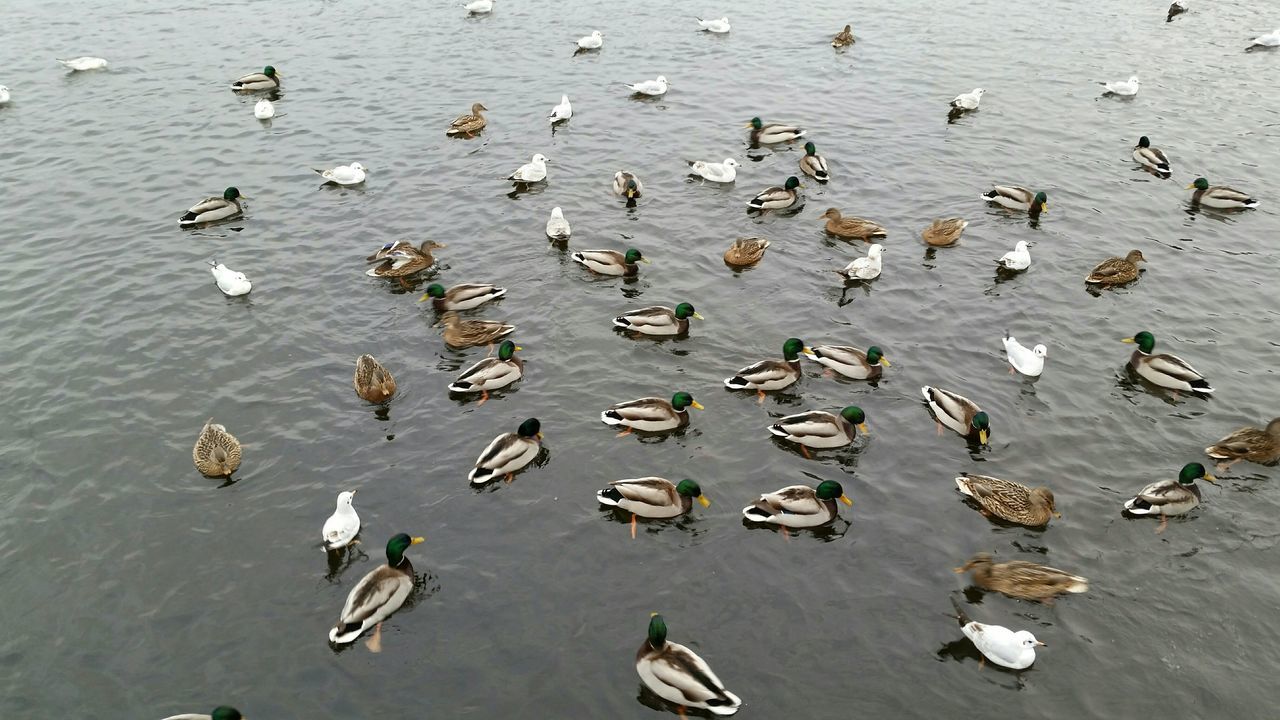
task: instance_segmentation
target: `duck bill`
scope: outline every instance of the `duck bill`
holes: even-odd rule
[[[890,363],[886,358],[882,357],[879,362],[880,365],[884,367],[891,367]]]
[[[538,432],[535,436],[540,442],[544,437],[542,432]]]
[[[988,442],[988,434],[986,430],[979,430],[979,439],[981,444],[985,446]]]
[[[839,499],[840,501],[849,506],[853,504],[850,498],[847,497],[847,495],[842,494]]]
[[[691,407],[700,410],[705,410],[704,406],[699,403],[697,400],[691,402]]]
[[[1191,183],[1186,186],[1185,185],[1185,189],[1195,189],[1195,183]]]
[[[705,318],[700,313],[696,312],[694,312],[692,316],[693,317],[700,320],[704,320]]]
[[[858,430],[864,435],[869,435],[869,430],[866,423],[864,422],[857,425]]]
[[[650,260],[642,257],[639,261],[645,264],[651,264]]]
[[[416,545],[425,542],[425,538],[420,536],[418,537],[413,537],[411,540],[411,545]]]
[[[1213,484],[1217,485],[1218,483],[1217,478],[1212,475],[1208,473],[1204,473],[1203,479]]]
[[[1057,519],[1061,519],[1062,515],[1061,513],[1055,510],[1056,511],[1052,511],[1052,513],[1053,517]]]
[[[1040,206],[1040,212],[1045,213],[1049,212],[1048,211],[1048,207],[1047,203],[1041,203]]]
[[[1136,340],[1132,337],[1122,338],[1121,341],[1123,343],[1132,344],[1136,344]]]
[[[419,303],[424,302],[431,298],[430,294],[428,293],[424,293],[418,300]]]
[[[705,508],[709,507],[711,503],[704,495],[699,495],[697,498],[698,502]]]

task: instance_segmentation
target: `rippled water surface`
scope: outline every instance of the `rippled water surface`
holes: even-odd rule
[[[1196,717],[1267,717],[1280,651],[1275,469],[1238,464],[1197,510],[1156,536],[1154,521],[1121,518],[1121,501],[1147,481],[1171,476],[1223,433],[1277,414],[1277,86],[1280,52],[1242,53],[1245,41],[1278,23],[1261,2],[1204,2],[1166,25],[1164,0],[1121,3],[890,2],[809,4],[784,13],[668,2],[554,4],[500,0],[492,17],[467,19],[458,4],[295,0],[182,4],[123,2],[9,2],[0,72],[14,99],[0,111],[4,246],[0,532],[0,716],[153,718],[232,702],[253,718],[654,717],[631,664],[651,610],[664,612],[674,640],[694,646],[746,703],[741,717]],[[364,275],[363,256],[390,239],[441,241],[439,282],[492,281],[511,290],[479,315],[518,324],[527,379],[483,405],[449,398],[446,384],[485,350],[448,351],[416,294]],[[965,581],[950,569],[978,550],[1048,563],[1090,577],[1093,590],[1044,607],[990,595],[968,609],[976,619],[1032,630],[1049,645],[1021,676],[983,668],[947,613]],[[422,580],[413,600],[384,626],[384,653],[330,650],[325,636],[353,583],[382,560],[384,539],[400,530],[428,537],[409,553]],[[881,346],[893,364],[879,386],[822,377],[810,363],[800,384],[762,404],[720,384],[738,368],[777,353],[790,335],[810,342]],[[794,215],[747,216],[745,200],[795,173],[800,147],[749,150],[742,124],[753,115],[806,126],[835,178]],[[637,539],[592,497],[608,480],[646,475],[697,478],[714,504],[678,522],[642,522]],[[739,509],[762,490],[838,479],[855,502],[831,528],[791,536],[744,526]],[[1040,531],[993,525],[958,497],[951,478],[966,470],[1052,486],[1064,517]],[[872,433],[851,449],[805,458],[766,436],[771,417],[853,404],[865,408]],[[1173,398],[1127,379],[1122,338],[1143,329],[1203,371],[1219,390],[1211,399]],[[597,417],[610,403],[685,389],[706,406],[685,432],[664,438],[617,438]],[[546,463],[477,493],[464,477],[486,442],[532,415],[543,421]],[[832,272],[866,248],[826,238],[819,215],[832,205],[889,227],[882,278],[844,290]],[[558,204],[574,226],[573,247],[639,248],[653,261],[634,283],[589,277],[541,234],[548,211]],[[927,383],[963,392],[993,415],[992,446],[972,455],[956,435],[937,436],[917,389]],[[686,301],[706,316],[683,341],[636,341],[613,333],[608,318],[630,308]],[[189,449],[210,415],[244,441],[244,463],[233,485],[198,476]],[[365,544],[331,567],[317,541],[339,490],[356,488]],[[243,221],[185,233],[175,222],[188,205],[230,184],[252,197]],[[384,418],[351,392],[354,357],[369,351],[395,372],[402,390]],[[1263,206],[1242,215],[1192,212],[1181,187],[1199,175],[1252,192]],[[286,79],[274,121],[264,126],[226,84],[270,62]],[[1038,227],[977,200],[994,180],[1047,190],[1051,208]],[[1091,296],[1081,279],[1097,261],[1139,247],[1150,267],[1134,286]],[[1048,371],[1035,383],[1007,374],[998,337],[1003,330],[1049,346]],[[739,274],[723,266],[721,252],[742,234],[773,240],[762,264]],[[927,253],[918,233],[935,216],[972,220],[960,246]],[[538,151],[553,159],[546,185],[511,198],[504,177]],[[691,183],[684,159],[742,160],[735,186]],[[477,100],[491,108],[489,129],[472,142],[446,139],[443,128]],[[358,160],[372,170],[361,189],[321,188],[311,169]],[[1129,148],[1145,133],[1172,158],[1172,181],[1134,167]],[[214,256],[255,281],[249,297],[221,296],[204,263]],[[1021,239],[1033,243],[1029,272],[997,282],[992,262]],[[622,167],[640,175],[647,193],[630,212],[608,189]],[[664,74],[674,85],[665,99],[635,102],[619,84]],[[988,89],[980,111],[947,125],[946,102],[977,85]],[[1138,72],[1144,85],[1134,100],[1099,98],[1099,84]],[[109,71],[66,75],[54,57],[107,56]],[[563,91],[575,104],[573,121],[552,134],[544,118]],[[697,34],[692,13],[730,14],[729,36]],[[603,52],[572,58],[573,40],[595,28],[607,33]],[[839,54],[827,42],[849,21],[860,41]]]

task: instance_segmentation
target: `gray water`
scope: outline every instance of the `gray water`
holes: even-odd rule
[[[5,256],[0,390],[0,589],[0,716],[156,718],[231,703],[253,718],[653,717],[632,665],[651,610],[664,612],[674,640],[695,647],[746,704],[740,717],[1220,717],[1273,715],[1279,651],[1275,469],[1237,464],[1196,510],[1156,536],[1154,521],[1121,518],[1121,502],[1146,482],[1171,476],[1223,433],[1276,415],[1276,232],[1278,52],[1242,53],[1245,41],[1278,23],[1260,2],[1205,2],[1166,25],[1164,3],[936,3],[875,0],[849,16],[846,3],[718,9],[672,2],[547,4],[499,0],[493,16],[468,20],[456,3],[262,2],[170,5],[125,1],[6,3],[0,77],[14,97],[0,112]],[[527,379],[481,406],[449,398],[446,384],[485,351],[445,349],[417,295],[364,275],[363,257],[385,241],[441,241],[439,282],[495,281],[510,294],[476,315],[517,323]],[[1090,577],[1093,590],[1043,607],[990,594],[969,609],[975,619],[1031,630],[1049,645],[1022,675],[982,668],[947,612],[966,581],[950,571],[977,550],[1048,563]],[[384,653],[330,649],[325,637],[351,586],[380,562],[386,537],[402,531],[428,537],[409,553],[422,580],[413,600],[384,626]],[[777,353],[792,334],[812,343],[880,345],[894,365],[878,385],[823,378],[810,363],[801,384],[758,405],[720,384],[738,368]],[[833,168],[830,186],[809,183],[803,212],[749,217],[745,200],[796,172],[798,146],[748,151],[743,123],[752,116],[804,125]],[[643,522],[637,539],[592,497],[608,480],[649,475],[697,478],[714,505],[678,522]],[[831,528],[791,536],[743,526],[740,508],[763,490],[836,478],[855,502]],[[971,470],[1052,487],[1064,516],[1041,531],[993,525],[958,497],[951,478]],[[866,409],[872,434],[853,449],[804,457],[766,436],[771,417],[852,404]],[[1212,399],[1174,398],[1126,378],[1124,337],[1143,329],[1205,373],[1218,390]],[[618,438],[597,417],[610,403],[684,389],[707,406],[685,432],[662,439]],[[544,424],[546,463],[477,493],[464,475],[490,439],[534,415]],[[832,205],[889,227],[883,277],[845,292],[832,272],[866,247],[827,239],[818,216]],[[574,224],[573,248],[638,246],[652,260],[635,283],[590,278],[541,235],[553,205]],[[969,395],[994,417],[992,446],[973,455],[954,433],[938,437],[917,390],[925,382]],[[636,341],[613,333],[608,318],[630,308],[686,301],[706,316],[683,341]],[[233,485],[198,476],[189,449],[210,415],[243,440],[245,461]],[[364,527],[360,549],[331,569],[317,541],[338,491],[353,488]],[[175,222],[188,205],[233,183],[252,198],[243,221],[185,233]],[[351,392],[353,360],[367,351],[387,364],[402,388],[385,419]],[[1252,192],[1263,206],[1241,215],[1190,211],[1183,186],[1199,175]],[[227,83],[270,62],[285,75],[275,121],[263,126]],[[977,200],[997,180],[1048,191],[1051,209],[1038,227]],[[1097,261],[1139,247],[1150,267],[1134,286],[1091,296],[1081,279]],[[999,339],[1002,330],[1049,346],[1048,369],[1037,383],[1007,374]],[[719,256],[740,235],[764,235],[774,243],[756,269],[734,274]],[[504,177],[538,151],[553,159],[545,186],[510,199]],[[959,246],[927,254],[918,233],[935,216],[972,220]],[[684,159],[743,160],[736,186],[690,183]],[[372,170],[362,189],[321,188],[311,169],[359,160]],[[471,142],[446,139],[446,124],[478,100],[490,107],[490,128]],[[1143,133],[1172,158],[1172,181],[1135,168],[1129,150]],[[247,298],[222,297],[204,263],[213,256],[255,281]],[[998,283],[991,263],[1021,239],[1033,242],[1030,271]],[[636,171],[648,192],[631,212],[608,189],[613,172]],[[634,102],[618,84],[665,74],[674,85],[665,99]],[[947,125],[946,102],[978,85],[988,90],[980,111]],[[1138,73],[1144,85],[1134,100],[1099,98],[1099,83]],[[106,56],[108,71],[66,75],[54,57]],[[729,36],[697,34],[691,13],[730,14]],[[544,118],[563,92],[575,103],[573,120],[552,135]],[[607,33],[603,52],[572,58],[573,41],[596,28]],[[841,54],[827,43],[849,21],[860,42]]]

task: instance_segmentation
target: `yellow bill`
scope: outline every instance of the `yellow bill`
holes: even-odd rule
[[[1135,344],[1136,340],[1132,337],[1126,337],[1128,338],[1123,338],[1121,341],[1122,343]]]
[[[709,507],[711,503],[704,495],[699,495],[697,499],[700,504],[705,508]]]
[[[889,367],[891,366],[889,362],[886,358],[882,356],[879,362],[880,365],[884,367]]]
[[[704,320],[705,318],[700,313],[696,312],[694,312],[692,316],[693,317],[700,320]]]
[[[420,536],[418,537],[413,537],[411,540],[411,545],[416,545],[424,542],[425,538]]]
[[[979,431],[979,439],[981,444],[986,445],[988,442],[988,432],[984,429]]]
[[[842,502],[849,506],[853,504],[851,500],[846,495],[842,494],[839,499]]]
[[[699,403],[699,402],[695,400],[691,402],[691,406],[696,409],[701,410],[705,410],[704,406]]]
[[[858,424],[857,427],[861,432],[861,433],[865,435],[870,434],[866,423],[864,422]]]

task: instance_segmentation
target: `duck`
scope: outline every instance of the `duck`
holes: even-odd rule
[[[641,182],[637,176],[627,171],[619,171],[613,176],[612,189],[615,195],[624,196],[626,199],[628,207],[634,207],[636,203],[636,199],[640,197],[642,193],[643,187]]]
[[[569,239],[571,235],[571,227],[568,221],[564,217],[562,209],[557,206],[552,209],[550,216],[546,224],[545,232],[548,238],[552,240],[561,242]]]
[[[1000,269],[1014,272],[1018,272],[1028,269],[1031,263],[1031,258],[1027,241],[1018,241],[1013,250],[1004,254],[996,262]]]
[[[394,278],[404,287],[407,278],[433,267],[436,262],[431,250],[447,247],[446,245],[428,240],[416,248],[406,242],[398,241],[384,245],[381,249],[365,259],[369,262],[382,261],[377,265],[368,269],[365,274],[372,277]]]
[[[825,229],[827,233],[843,239],[857,239],[868,241],[872,238],[883,237],[887,236],[887,231],[877,223],[854,216],[843,216],[840,210],[833,207],[826,210],[820,217],[826,220]]]
[[[782,187],[774,186],[765,189],[750,200],[748,204],[750,210],[770,210],[790,208],[798,203],[800,198],[797,188],[801,187],[800,181],[794,176],[789,176]]]
[[[272,65],[266,65],[260,73],[251,73],[243,76],[231,84],[231,88],[235,91],[250,91],[271,90],[279,88],[281,75]]]
[[[817,527],[828,523],[838,517],[837,499],[850,507],[853,503],[845,494],[839,481],[824,480],[815,487],[800,485],[787,486],[773,492],[762,494],[750,505],[743,508],[742,513],[748,521],[782,526],[786,528],[802,528]]]
[[[705,508],[710,506],[710,501],[706,498],[697,482],[690,479],[683,479],[677,484],[660,477],[643,477],[613,481],[596,493],[597,501],[603,505],[620,508],[632,513],[631,532],[634,540],[637,517],[664,519],[679,517],[690,512],[695,499]]]
[[[1136,263],[1140,261],[1145,262],[1146,260],[1140,250],[1135,249],[1128,252],[1125,257],[1111,257],[1098,264],[1085,279],[1085,283],[1108,286],[1116,286],[1126,284],[1135,280],[1139,277],[1139,269]]]
[[[549,124],[554,125],[557,123],[567,121],[572,118],[572,106],[567,95],[562,94],[562,100],[558,105],[554,106],[551,112],[548,116]]]
[[[723,256],[725,264],[735,268],[743,268],[755,265],[763,258],[765,251],[770,246],[770,241],[766,239],[757,237],[742,237],[735,240]]]
[[[830,179],[827,161],[817,153],[815,144],[811,142],[806,142],[805,147],[806,154],[802,156],[799,162],[800,168],[803,173],[813,178],[820,183],[826,183]]]
[[[1043,372],[1047,349],[1043,344],[1037,344],[1031,349],[1023,345],[1006,331],[1002,340],[1007,360],[1011,367],[1011,372],[1015,370],[1028,377],[1039,377]]]
[[[344,186],[356,185],[365,182],[367,170],[360,162],[354,162],[347,166],[340,165],[330,169],[319,169],[313,168],[314,172],[320,174],[326,183]]]
[[[921,233],[926,244],[936,247],[944,247],[954,245],[959,239],[969,222],[961,218],[949,218],[945,219],[936,219]]]
[[[1028,212],[1033,219],[1038,218],[1040,214],[1048,211],[1047,202],[1047,194],[1042,191],[1036,192],[1017,186],[995,185],[993,189],[979,196],[985,201],[995,203],[1007,209]]]
[[[1002,626],[979,623],[969,619],[953,595],[951,600],[963,634],[972,642],[984,658],[999,666],[1015,670],[1022,670],[1031,666],[1035,661],[1036,654],[1035,647],[1046,646],[1029,631],[1024,630],[1014,631]]]
[[[176,715],[165,718],[162,720],[244,720],[244,716],[238,710],[233,707],[227,706],[219,706],[213,710],[210,714],[193,713]]]
[[[462,6],[467,10],[469,15],[489,14],[493,9],[494,0],[472,0]]]
[[[654,80],[646,80],[630,84],[624,83],[624,85],[632,90],[633,94],[649,96],[663,96],[668,90],[670,84],[664,76],[660,75]]]
[[[203,476],[214,478],[221,477],[230,478],[241,464],[241,445],[237,438],[229,433],[223,425],[213,423],[211,417],[204,425],[193,447],[192,458],[196,468]]]
[[[336,510],[325,522],[322,531],[323,546],[326,551],[334,551],[345,547],[352,543],[359,531],[361,523],[358,515],[353,506],[353,500],[356,490],[340,492],[337,497]]]
[[[702,161],[686,161],[692,173],[708,181],[724,183],[730,183],[736,181],[736,171],[740,164],[734,158],[726,158],[723,162],[717,163]]]
[[[535,418],[528,418],[519,425],[515,433],[505,433],[495,437],[477,459],[474,468],[470,471],[468,478],[472,485],[482,485],[502,477],[509,483],[514,478],[514,473],[524,468],[537,457],[541,450],[542,435],[539,420]]]
[[[366,574],[351,590],[341,611],[337,622],[328,635],[330,643],[339,646],[353,642],[370,627],[374,628],[375,632],[368,645],[372,652],[380,652],[380,633],[381,623],[400,608],[408,598],[414,586],[414,570],[412,564],[404,554],[411,546],[424,542],[424,537],[412,537],[405,533],[398,533],[388,540],[385,550],[387,562]]]
[[[482,113],[489,109],[480,102],[472,103],[470,113],[459,116],[452,121],[446,132],[446,136],[472,138],[487,126],[487,120]]]
[[[450,310],[441,314],[438,324],[445,326],[442,334],[444,341],[450,348],[457,349],[482,345],[489,345],[515,331],[515,326],[498,321],[478,320],[462,320],[456,311]]]
[[[1165,479],[1148,484],[1133,497],[1124,503],[1124,512],[1134,516],[1159,515],[1161,521],[1155,533],[1160,534],[1167,526],[1167,517],[1185,514],[1199,505],[1202,501],[1201,492],[1195,481],[1201,478],[1216,485],[1216,478],[1207,472],[1201,463],[1187,463],[1180,471],[1177,479]]]
[[[391,373],[370,354],[362,354],[357,360],[353,380],[353,384],[356,394],[362,399],[370,403],[379,404],[385,403],[395,394],[397,387],[395,380]]]
[[[835,35],[831,43],[833,48],[841,48],[846,47],[855,43],[855,39],[851,30],[851,25],[846,24],[842,30]]]
[[[232,186],[225,189],[222,197],[209,197],[193,205],[180,219],[180,226],[188,227],[238,218],[243,214],[243,207],[241,201],[249,198],[243,197],[237,187]]]
[[[601,413],[601,421],[610,426],[621,426],[627,428],[619,435],[626,435],[632,431],[653,432],[666,432],[685,427],[689,424],[688,407],[703,410],[703,406],[688,393],[683,391],[675,392],[670,401],[655,397],[646,397],[616,404]]]
[[[982,509],[984,515],[997,517],[1009,522],[1030,527],[1042,527],[1048,524],[1050,517],[1060,518],[1061,514],[1056,510],[1053,492],[1047,487],[1030,488],[1017,482],[976,474],[965,474],[955,478],[955,482],[960,492],[976,501]]]
[[[545,180],[547,176],[546,164],[550,159],[539,153],[533,155],[530,162],[523,165],[510,175],[507,179],[517,183],[531,184]]]
[[[802,453],[806,458],[810,457],[806,448],[825,449],[848,446],[854,442],[858,431],[865,435],[869,433],[864,412],[860,407],[849,406],[842,409],[839,414],[822,411],[811,411],[785,416],[767,428],[771,434],[799,445]]]
[[[783,360],[769,359],[763,360],[741,369],[734,376],[724,380],[724,385],[731,390],[756,390],[759,401],[763,402],[766,391],[780,390],[797,382],[801,378],[799,354],[809,350],[800,338],[787,338],[782,347]]]
[[[218,287],[225,295],[233,297],[248,294],[252,288],[252,284],[244,273],[232,270],[212,259],[210,263],[212,274]]]
[[[651,306],[627,312],[613,319],[613,326],[647,335],[666,336],[682,336],[687,334],[689,327],[689,318],[704,319],[688,302],[681,302],[674,309],[663,306]]]
[[[70,59],[57,59],[59,63],[72,72],[102,69],[108,67],[108,60],[97,57],[84,56]]]
[[[1214,444],[1204,449],[1208,456],[1220,461],[1219,470],[1243,459],[1260,464],[1274,464],[1280,461],[1280,416],[1269,422],[1264,430],[1249,426],[1237,429]]]
[[[1118,96],[1129,97],[1136,96],[1140,88],[1140,82],[1137,75],[1133,75],[1126,81],[1116,81],[1103,83],[1107,93]]]
[[[949,428],[971,440],[976,440],[982,445],[986,445],[991,431],[989,416],[970,400],[958,394],[926,385],[920,389],[938,423]]]
[[[981,552],[974,555],[964,566],[953,569],[958,575],[973,570],[972,583],[985,590],[998,592],[1012,598],[1051,603],[1059,594],[1088,592],[1089,586],[1086,578],[1068,573],[1058,569],[1026,561],[995,562],[991,554]]]
[[[705,20],[695,17],[701,31],[719,34],[724,34],[730,32],[731,28],[727,17],[723,17],[719,19],[711,19]]]
[[[1202,375],[1182,359],[1171,354],[1151,355],[1155,345],[1155,338],[1150,332],[1142,331],[1129,338],[1124,338],[1122,342],[1139,345],[1137,349],[1132,353],[1128,365],[1142,378],[1160,387],[1196,393],[1211,393],[1215,391]]]
[[[1185,188],[1193,191],[1190,202],[1194,206],[1199,206],[1217,209],[1243,209],[1256,208],[1260,203],[1245,193],[1226,186],[1210,186],[1206,178],[1199,177]]]
[[[1274,31],[1257,37],[1253,39],[1248,47],[1246,47],[1246,52],[1250,52],[1258,48],[1267,48],[1280,46],[1280,28]]]
[[[430,299],[434,309],[438,312],[471,310],[503,297],[507,292],[506,288],[484,283],[464,283],[452,286],[447,290],[439,283],[431,283],[418,302],[424,302]]]
[[[884,356],[880,347],[872,345],[865,352],[852,346],[825,345],[814,345],[805,352],[806,357],[849,379],[876,381],[882,377],[883,368],[890,367],[890,361]]]
[[[603,33],[597,30],[586,36],[579,38],[576,43],[575,56],[582,53],[600,49],[603,43]]]
[[[845,268],[834,271],[849,281],[864,280],[871,280],[880,276],[882,269],[882,262],[881,257],[884,250],[883,246],[879,244],[872,244],[868,249],[868,256],[855,258]]]
[[[476,363],[459,375],[457,379],[447,387],[450,392],[464,394],[481,393],[482,397],[478,404],[483,404],[488,398],[488,391],[503,388],[523,378],[523,360],[513,354],[522,348],[509,340],[504,340],[499,347],[497,357],[487,357]]]
[[[606,276],[633,277],[638,274],[638,263],[649,263],[648,259],[644,258],[639,250],[635,248],[630,248],[624,253],[612,250],[585,250],[572,252],[570,256],[573,261],[579,263],[593,273]]]
[[[736,713],[742,702],[740,698],[728,690],[703,659],[687,647],[667,640],[667,627],[661,614],[653,613],[650,619],[647,637],[636,653],[636,670],[643,684],[657,696],[680,707],[680,713],[683,717],[685,707],[704,709],[716,715],[728,716]]]
[[[1160,175],[1167,176],[1172,172],[1166,155],[1159,149],[1151,146],[1149,137],[1144,135],[1139,138],[1138,144],[1134,147],[1132,155],[1134,161]]]
[[[275,115],[275,109],[273,104],[268,98],[261,98],[254,104],[254,114],[256,119],[263,120],[272,119]]]
[[[751,128],[750,139],[753,146],[761,144],[773,144],[793,141],[804,136],[805,132],[802,128],[775,123],[764,124],[759,117],[754,117],[745,127]]]

